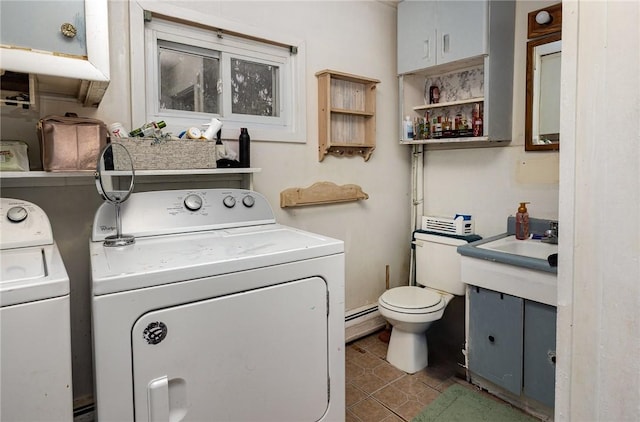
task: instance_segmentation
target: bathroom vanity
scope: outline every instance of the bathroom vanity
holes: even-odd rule
[[[507,232],[459,247],[458,251],[461,255],[461,280],[467,284],[466,328],[466,349],[467,377],[470,382],[531,413],[545,416],[552,415],[555,397],[556,291],[557,268],[550,265],[546,257],[557,252],[557,244],[551,244],[536,240],[515,240],[512,229]],[[532,224],[532,232],[543,232],[550,222],[544,220],[534,220]]]

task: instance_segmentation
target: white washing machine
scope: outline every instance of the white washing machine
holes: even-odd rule
[[[137,237],[133,245],[107,248],[101,241],[115,232],[115,206],[105,203],[96,211],[91,244],[93,335],[97,414],[98,421],[339,421],[345,418],[344,334],[344,243],[338,240],[277,224],[267,199],[255,192],[237,189],[202,189],[135,193],[121,206],[122,232]]]
[[[0,421],[73,421],[73,415],[69,291],[69,279],[58,249],[53,239],[49,218],[39,206],[23,200],[0,198],[0,265],[1,269],[0,288],[0,358],[1,362],[0,383]]]

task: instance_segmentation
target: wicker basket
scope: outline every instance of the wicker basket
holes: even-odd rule
[[[174,140],[158,141],[153,138],[111,138],[112,143],[118,143],[126,147],[133,160],[134,170],[166,170],[189,169],[211,169],[216,168],[216,154],[215,141],[197,140]],[[117,165],[118,157],[114,155],[114,161]]]

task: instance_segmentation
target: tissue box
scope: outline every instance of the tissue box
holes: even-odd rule
[[[153,138],[112,138],[110,142],[124,145],[131,156],[135,170],[171,170],[194,169],[211,169],[216,168],[216,154],[215,141],[197,140],[166,140],[158,141]],[[117,165],[118,159],[117,154],[113,159]]]

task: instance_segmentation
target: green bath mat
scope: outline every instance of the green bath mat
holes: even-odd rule
[[[474,422],[478,421],[497,422],[539,422],[538,420],[504,404],[493,400],[484,396],[480,393],[469,388],[454,384],[446,390],[435,400],[422,411],[419,415],[414,418],[412,422]]]

